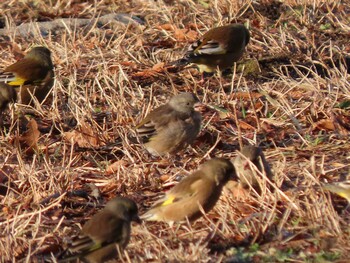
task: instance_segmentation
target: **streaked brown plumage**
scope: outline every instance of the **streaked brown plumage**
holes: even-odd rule
[[[250,39],[250,35],[249,32],[245,26],[241,24],[231,24],[229,25],[213,28],[207,32],[198,40],[191,45],[183,58],[170,64],[181,66],[191,63],[196,64],[201,72],[215,72],[219,67],[219,70],[223,70],[232,67],[233,63],[237,61],[241,58]]]
[[[11,86],[20,87],[20,101],[22,104],[29,105],[33,104],[32,95],[40,102],[42,102],[52,88],[54,81],[54,68],[52,63],[50,50],[45,47],[34,47],[26,54],[24,58],[7,67],[0,76],[0,82],[6,82]]]
[[[82,228],[81,233],[73,242],[69,249],[70,252],[78,254],[58,261],[61,262],[69,262],[78,258],[80,258],[90,263],[101,263],[118,256],[118,250],[121,251],[127,246],[130,238],[131,226],[131,222],[134,221],[139,223],[138,210],[136,203],[128,198],[118,197],[113,199],[106,204],[105,208],[93,216]]]
[[[177,221],[181,221],[187,218],[192,221],[197,219],[202,216],[201,207],[207,212],[211,210],[219,199],[223,187],[230,178],[237,179],[233,165],[229,160],[222,158],[213,158],[201,165],[199,169],[183,179],[174,187],[166,193],[165,197],[156,202],[141,218],[150,221],[163,221],[172,224]]]
[[[163,155],[168,153],[172,154],[176,153],[190,144],[195,140],[200,130],[201,121],[201,117],[200,113],[194,110],[194,105],[199,102],[198,98],[192,93],[181,93],[173,97],[172,97],[168,103],[157,108],[145,117],[136,128],[137,135],[142,142],[149,153],[153,155]]]

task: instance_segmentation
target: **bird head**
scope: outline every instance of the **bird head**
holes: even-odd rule
[[[215,181],[217,185],[224,185],[227,181],[231,179],[234,180],[238,180],[238,176],[236,174],[235,169],[233,165],[230,160],[223,158],[213,158],[202,165],[202,168],[208,176],[212,177]]]
[[[53,66],[51,58],[51,52],[48,48],[41,46],[40,46],[32,48],[26,55],[25,58],[30,59],[37,60],[41,62],[42,63],[47,64],[45,65],[53,69]]]
[[[118,217],[126,221],[133,221],[138,223],[142,222],[141,221],[138,215],[138,208],[135,202],[132,200],[128,198],[124,197],[117,197],[107,203],[106,208],[107,209],[108,209]]]
[[[169,100],[169,105],[175,110],[181,113],[190,114],[194,109],[195,104],[199,103],[199,99],[192,93],[181,93],[171,98],[170,102]]]

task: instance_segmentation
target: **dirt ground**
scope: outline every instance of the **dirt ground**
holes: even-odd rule
[[[129,197],[137,202],[141,215],[165,191],[207,159],[218,156],[234,159],[243,144],[260,144],[273,170],[275,191],[266,190],[260,196],[244,189],[232,191],[225,190],[215,208],[203,218],[191,224],[184,222],[171,228],[165,223],[149,222],[132,226],[132,238],[120,262],[346,262],[350,257],[350,218],[346,200],[321,189],[322,183],[350,180],[350,84],[349,79],[350,55],[350,6],[348,1],[317,1],[288,0],[284,1],[180,0],[82,1],[78,0],[38,1],[8,1],[0,2],[0,57],[2,69],[20,59],[33,45],[45,45],[51,50],[55,68],[55,83],[50,95],[43,104],[32,107],[16,104],[4,112],[0,140],[0,262],[52,262],[86,221],[109,200],[117,195]],[[193,145],[174,156],[159,158],[150,156],[141,145],[131,143],[128,139],[131,130],[147,113],[179,92],[194,92],[206,106],[200,108],[203,119],[201,132]],[[244,56],[229,74],[208,76],[201,82],[201,75],[196,68],[179,70],[165,66],[170,62],[180,58],[186,52],[187,47],[210,28],[231,23],[243,23],[249,28],[251,39]],[[119,13],[117,20],[106,14]],[[95,19],[106,16],[108,23]],[[47,31],[43,26],[54,26]]]

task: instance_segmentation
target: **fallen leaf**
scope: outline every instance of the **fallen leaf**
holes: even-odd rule
[[[318,129],[323,130],[335,130],[334,122],[329,119],[323,119],[313,124],[313,126],[312,130]]]
[[[177,41],[184,41],[186,38],[186,36],[183,30],[181,29],[176,28],[174,32],[174,36]]]
[[[242,99],[249,100],[250,98],[255,99],[259,98],[263,96],[263,94],[256,92],[237,92],[233,94],[232,95],[232,99]]]
[[[28,147],[26,150],[27,153],[32,152],[34,152],[38,150],[38,141],[40,137],[40,131],[38,130],[38,126],[37,122],[33,119],[32,119],[28,122],[27,126],[27,130],[23,135],[19,137],[19,141],[23,143]]]
[[[1,210],[3,214],[9,216],[10,214],[10,210],[8,206],[3,206]]]
[[[267,118],[260,118],[260,121],[263,122],[273,125],[277,127],[281,127],[286,125],[286,122],[275,120],[277,119]]]
[[[161,175],[160,178],[161,181],[163,182],[167,181],[170,177],[169,175],[165,174],[166,175]]]
[[[176,28],[174,31],[174,37],[177,41],[181,42],[182,41],[195,41],[198,37],[198,33],[195,31],[187,29],[180,29]]]
[[[77,144],[80,147],[88,147],[86,148],[96,147],[100,146],[100,142],[98,137],[90,126],[85,123],[82,123],[80,129],[69,132],[65,132],[63,135],[65,139],[73,143],[73,144]]]
[[[157,74],[162,72],[164,71],[164,67],[165,63],[163,62],[161,62],[156,64],[150,69],[146,69],[142,71],[134,73],[133,76],[133,77],[137,77],[148,78],[157,76]]]
[[[159,26],[156,28],[160,29],[174,32],[173,36],[178,42],[189,41],[193,41],[197,39],[198,38],[198,34],[196,31],[189,29],[186,28],[182,29],[179,28],[174,25],[170,24],[164,24]]]
[[[275,128],[274,129],[273,125],[269,125],[271,124],[265,122],[261,122],[260,127],[261,125],[262,130],[266,132],[267,133],[271,133],[273,132]]]
[[[107,167],[106,172],[107,175],[113,174],[119,170],[121,166],[123,166],[127,165],[127,162],[124,160],[118,160]]]
[[[131,76],[136,77],[147,78],[154,77],[158,74],[157,73],[155,70],[151,69],[145,69],[145,70],[138,72],[135,73]]]
[[[193,30],[188,30],[186,33],[186,37],[188,41],[194,41],[198,39],[198,32]]]
[[[163,62],[161,62],[156,64],[152,67],[152,71],[153,70],[157,72],[161,72],[165,69],[164,68],[165,63]]]
[[[158,29],[162,29],[168,31],[172,31],[176,29],[176,26],[173,25],[168,23],[169,24],[165,24],[157,26]]]
[[[261,27],[260,20],[258,19],[253,19],[252,22],[253,27],[256,28],[260,29]]]
[[[244,130],[255,130],[256,128],[249,124],[243,121],[239,120],[238,122],[240,126],[241,129]]]
[[[120,65],[131,68],[131,69],[135,69],[137,68],[137,64],[135,62],[131,61],[124,61],[120,62]],[[108,68],[111,70],[118,69],[119,71],[119,65],[113,65]]]
[[[265,106],[264,103],[263,104],[260,100],[255,103],[254,104],[254,108],[256,112],[257,112],[261,111],[264,106]]]
[[[293,91],[288,92],[288,96],[289,96],[293,99],[298,100],[296,99],[304,98],[305,96],[305,91],[301,90],[291,90]]]

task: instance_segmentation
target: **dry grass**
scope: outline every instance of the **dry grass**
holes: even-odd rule
[[[240,144],[254,143],[262,146],[275,174],[275,192],[266,191],[260,198],[254,195],[235,196],[226,190],[213,212],[193,224],[181,224],[170,230],[166,224],[150,223],[133,227],[133,236],[122,262],[320,262],[324,260],[344,262],[350,257],[349,218],[343,200],[324,192],[318,187],[322,182],[344,180],[349,174],[349,110],[339,108],[339,104],[350,99],[349,76],[339,58],[350,52],[349,40],[349,6],[343,1],[283,1],[233,1],[229,0],[207,1],[140,1],[76,1],[60,0],[56,1],[13,1],[0,4],[1,22],[12,27],[28,21],[45,21],[62,17],[90,18],[114,12],[134,13],[146,21],[143,25],[111,25],[100,28],[96,25],[90,28],[66,28],[46,36],[18,36],[14,33],[2,38],[0,50],[2,68],[14,62],[20,50],[26,50],[32,45],[47,45],[52,52],[56,70],[56,79],[51,98],[31,111],[40,132],[36,149],[30,149],[22,143],[26,122],[18,113],[24,109],[19,105],[6,113],[0,137],[0,182],[5,185],[0,194],[0,262],[42,262],[44,257],[59,253],[63,244],[108,200],[117,195],[129,196],[137,202],[142,213],[165,190],[187,172],[195,169],[206,158],[216,156],[235,157]],[[192,90],[208,105],[227,109],[224,114],[212,107],[203,108],[203,129],[194,146],[174,157],[161,159],[149,157],[141,146],[130,144],[127,139],[128,132],[148,111],[167,101],[174,93]],[[237,72],[232,76],[207,78],[204,83],[199,83],[200,74],[192,69],[179,72],[169,72],[152,66],[179,58],[190,42],[209,28],[231,22],[249,22],[251,29],[251,40],[244,59],[259,60],[261,72],[249,75]],[[101,194],[98,201],[90,196],[89,183],[96,185]],[[116,141],[123,142],[115,147],[106,147]]]

